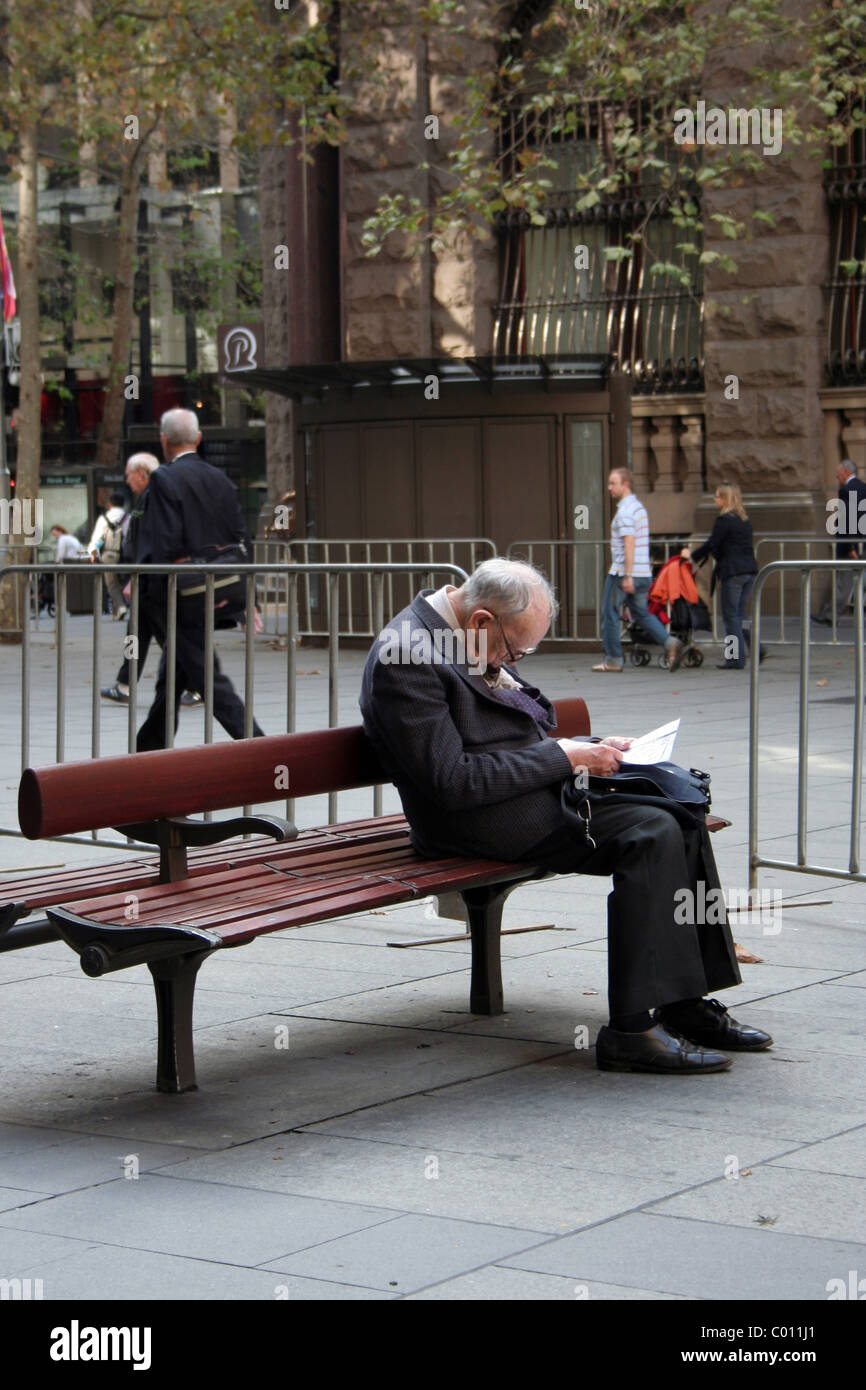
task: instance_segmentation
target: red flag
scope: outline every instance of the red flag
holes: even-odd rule
[[[0,213],[0,277],[2,283],[3,318],[5,323],[14,318],[17,312],[17,302],[15,285],[12,267],[5,240],[2,218],[2,213]]]

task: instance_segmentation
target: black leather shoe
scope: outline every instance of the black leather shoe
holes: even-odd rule
[[[738,1023],[717,999],[703,999],[694,1004],[686,1005],[669,1005],[655,1011],[653,1017],[668,1030],[676,1030],[698,1046],[721,1047],[728,1051],[761,1051],[773,1045],[773,1038],[767,1032]]]
[[[724,1071],[731,1067],[732,1060],[720,1052],[696,1046],[658,1021],[651,1029],[638,1033],[619,1032],[607,1026],[602,1027],[596,1040],[596,1058],[598,1069],[606,1071],[626,1071],[671,1074]]]

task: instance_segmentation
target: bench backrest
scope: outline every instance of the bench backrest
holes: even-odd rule
[[[251,739],[185,749],[174,749],[61,764],[43,769],[27,769],[22,775],[18,798],[19,824],[26,838],[35,839],[220,810],[371,786],[390,780],[383,771],[361,726]],[[570,699],[555,702],[558,724],[556,736],[587,736],[591,730],[585,701]]]

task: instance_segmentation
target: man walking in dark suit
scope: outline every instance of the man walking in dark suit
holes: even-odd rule
[[[684,924],[675,915],[678,890],[691,889],[694,904],[720,885],[705,826],[685,827],[666,809],[622,803],[600,807],[582,836],[564,816],[560,787],[581,767],[601,777],[615,772],[631,740],[613,737],[593,743],[547,737],[556,719],[549,699],[517,677],[514,666],[544,639],[558,606],[545,577],[528,565],[499,558],[482,563],[463,586],[423,591],[376,640],[365,664],[360,702],[365,729],[384,768],[398,789],[416,849],[427,858],[460,854],[529,862],[556,872],[613,875],[613,891],[608,899],[609,1025],[599,1032],[595,1051],[600,1069],[673,1073],[728,1070],[732,1062],[725,1051],[763,1050],[772,1044],[769,1034],[737,1023],[720,1003],[703,995],[741,983],[728,921]]]
[[[165,412],[160,421],[160,438],[165,464],[152,472],[139,532],[138,563],[169,563],[211,555],[221,547],[241,543],[251,555],[247,531],[236,490],[225,474],[199,457],[197,451],[201,438],[197,415],[191,410],[176,409]],[[144,612],[154,636],[163,647],[154,702],[137,736],[137,752],[165,747],[167,579],[159,576],[145,576],[142,583]],[[204,595],[182,597],[178,591],[174,726],[176,731],[181,691],[204,691]],[[232,738],[244,738],[244,706],[214,654],[213,713]],[[263,730],[254,722],[253,735],[262,736]]]
[[[836,556],[841,560],[855,560],[861,558],[861,540],[866,531],[866,483],[858,478],[855,464],[849,459],[845,459],[835,468],[838,485],[838,507],[834,518],[835,532],[839,538],[836,545]],[[855,577],[853,571],[844,571],[836,574],[836,614],[837,620],[844,615],[853,592]],[[832,589],[818,614],[813,615],[813,620],[823,625],[832,626]],[[834,504],[828,503],[828,509]],[[828,531],[831,523],[828,519]]]

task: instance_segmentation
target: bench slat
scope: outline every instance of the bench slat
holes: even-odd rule
[[[159,859],[140,857],[113,863],[60,870],[50,870],[18,877],[0,877],[0,901],[26,902],[32,909],[63,901],[71,894],[78,894],[85,890],[96,896],[126,891],[144,883],[156,883]],[[386,842],[403,837],[408,840],[408,828],[404,817],[400,814],[381,818],[383,824],[370,826],[369,822],[353,822],[301,832],[296,840],[288,843],[284,848],[294,850],[321,845],[325,849],[347,844]],[[213,866],[234,866],[271,858],[277,850],[271,837],[255,837],[255,843],[188,850],[189,877],[209,872]]]
[[[37,839],[249,805],[267,804],[282,798],[275,795],[277,769],[287,769],[290,795],[295,798],[349,790],[389,782],[361,725],[242,740],[187,749],[176,748],[75,762],[25,770],[20,781],[18,803],[20,827],[27,838]],[[586,704],[578,698],[556,703],[558,736],[588,734],[590,726]]]

